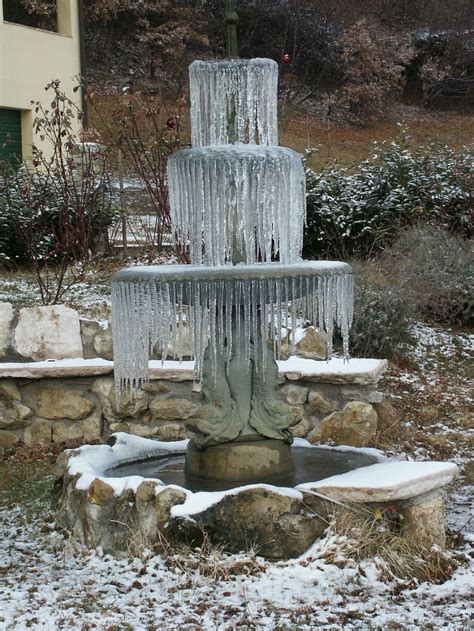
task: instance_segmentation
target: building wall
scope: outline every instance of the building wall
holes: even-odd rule
[[[0,0],[0,108],[12,108],[22,111],[22,151],[24,160],[30,156],[32,142],[40,147],[47,156],[51,149],[46,142],[42,143],[39,137],[34,137],[32,125],[35,114],[32,110],[31,101],[40,101],[46,109],[50,107],[51,93],[44,90],[45,86],[52,80],[57,79],[61,81],[62,90],[80,107],[81,101],[80,89],[74,94],[73,89],[80,74],[80,49],[78,7],[78,0],[57,0],[58,24],[58,33],[46,31],[3,21],[3,5]],[[77,123],[74,131],[79,133],[81,124]]]

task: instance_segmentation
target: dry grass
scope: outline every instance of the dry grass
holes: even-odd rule
[[[434,546],[430,549],[416,545],[399,534],[399,528],[396,522],[396,515],[388,518],[377,514],[369,515],[356,510],[339,514],[333,519],[329,532],[340,538],[339,554],[343,551],[344,556],[359,562],[366,559],[374,559],[386,580],[396,578],[405,580],[426,581],[434,583],[441,583],[447,580],[459,564],[453,554]]]
[[[265,564],[257,555],[258,549],[252,546],[245,553],[231,554],[224,545],[212,542],[208,532],[202,531],[200,545],[195,545],[169,540],[161,531],[157,531],[158,541],[151,552],[147,547],[147,543],[138,528],[130,529],[130,536],[128,542],[128,551],[131,556],[141,560],[144,574],[147,570],[147,562],[151,555],[159,554],[165,562],[168,568],[176,570],[183,575],[199,575],[208,579],[212,582],[228,580],[233,576],[243,575],[247,576],[256,574],[265,571]]]
[[[318,147],[319,151],[310,157],[309,166],[317,171],[335,161],[351,166],[363,160],[368,156],[375,141],[394,140],[400,133],[400,123],[409,128],[409,136],[413,147],[434,142],[439,142],[457,150],[474,141],[474,119],[471,115],[449,112],[429,113],[418,109],[402,108],[393,112],[390,119],[376,122],[366,127],[352,127],[335,124],[322,117],[295,113],[292,119],[280,134],[280,143],[303,153],[307,147]]]

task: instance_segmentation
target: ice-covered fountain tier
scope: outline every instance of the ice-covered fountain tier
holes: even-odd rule
[[[168,172],[172,224],[176,241],[189,249],[192,265],[129,268],[116,274],[113,280],[113,323],[116,390],[136,386],[147,379],[149,351],[157,346],[165,359],[170,341],[179,350],[185,327],[193,339],[197,378],[202,380],[202,391],[207,403],[199,417],[191,419],[186,426],[194,433],[186,454],[185,473],[192,478],[230,482],[267,481],[290,475],[295,468],[291,447],[292,409],[277,398],[277,364],[282,326],[295,331],[298,317],[314,322],[328,334],[328,359],[332,353],[332,332],[336,324],[343,337],[344,355],[348,357],[348,338],[353,306],[351,268],[343,262],[302,262],[301,256],[305,208],[305,180],[301,157],[292,150],[277,146],[277,64],[269,59],[194,62],[190,68],[192,138],[193,148],[179,151],[169,159]]]

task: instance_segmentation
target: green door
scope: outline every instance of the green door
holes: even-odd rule
[[[22,161],[22,146],[21,123],[21,112],[18,110],[0,108],[0,162],[7,162],[12,166],[16,166]]]

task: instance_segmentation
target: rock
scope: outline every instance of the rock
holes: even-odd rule
[[[154,399],[149,406],[155,420],[184,420],[189,418],[194,415],[198,408],[198,406],[192,402],[186,399],[169,397],[169,398]]]
[[[186,519],[186,504],[175,508],[172,512],[170,531],[195,540],[202,536],[203,530],[209,534],[213,542],[225,544],[229,551],[234,552],[249,550],[249,546],[256,545],[259,555],[275,559],[299,556],[321,535],[327,526],[326,522],[317,515],[322,514],[310,511],[301,499],[266,489],[256,487],[226,496],[201,512],[193,512],[190,520]]]
[[[111,433],[122,432],[128,433],[130,431],[129,426],[127,423],[111,423],[109,427]]]
[[[172,388],[167,384],[160,382],[150,382],[142,383],[141,389],[148,393],[155,395],[160,394],[167,394],[172,392]]]
[[[4,379],[6,380],[0,380],[0,400],[21,401],[21,396],[16,383],[10,380]]]
[[[0,429],[11,429],[24,426],[27,419],[33,415],[31,409],[22,404],[17,401],[4,400],[0,400]]]
[[[20,309],[18,322],[14,335],[14,348],[21,356],[37,361],[49,359],[82,358],[83,354],[78,313],[74,310],[60,305]]]
[[[351,387],[342,387],[341,390],[342,397],[346,400],[356,400],[371,403],[380,403],[383,399],[383,394],[377,391],[375,385],[365,385],[367,386]]]
[[[85,359],[97,358],[97,353],[94,347],[94,337],[104,330],[98,321],[85,319],[80,319],[80,328],[83,350],[83,355]]]
[[[295,437],[305,438],[309,430],[309,420],[304,414],[303,410],[300,408],[294,408],[295,412],[295,419],[297,419],[296,424],[290,427],[291,434]]]
[[[99,397],[102,408],[102,413],[109,422],[113,422],[123,418],[135,418],[142,412],[147,411],[150,396],[140,388],[134,391],[127,391],[123,392],[120,400],[116,400],[115,393],[115,386],[113,378],[99,378],[92,383],[91,390]]]
[[[144,481],[138,486],[136,493],[136,498],[138,502],[150,502],[155,500],[156,494],[156,489],[159,485],[155,482],[151,481]]]
[[[283,387],[280,392],[286,402],[293,405],[298,404],[303,404],[307,401],[308,393],[308,388],[306,387],[289,384]]]
[[[163,441],[178,441],[187,439],[189,436],[184,425],[182,423],[168,422],[163,422],[165,423],[160,423],[154,428],[152,433],[153,437]]]
[[[340,411],[335,412],[323,419],[315,429],[311,431],[307,438],[311,443],[324,442],[322,443],[331,442],[337,445],[346,445],[358,447],[362,447],[367,446],[374,437],[377,429],[377,414],[371,405],[366,403],[354,401],[347,403],[345,407]]]
[[[443,499],[440,494],[434,497],[422,498],[418,501],[401,509],[403,517],[402,526],[402,533],[404,537],[410,540],[415,546],[430,549],[434,544],[444,549],[446,541],[446,522]]]
[[[0,305],[0,359],[5,357],[10,349],[11,345],[12,332],[11,329],[14,316],[13,308],[11,304],[3,301]]]
[[[80,421],[81,425],[84,442],[88,443],[91,442],[100,440],[102,435],[102,426],[101,417],[100,413],[96,413]]]
[[[0,430],[0,449],[10,448],[21,440],[14,432]]]
[[[106,330],[101,329],[99,333],[94,337],[93,344],[94,349],[97,354],[97,356],[108,360],[113,360],[113,350],[112,329],[110,325]]]
[[[36,416],[48,419],[55,420],[63,419],[78,420],[83,419],[92,413],[95,407],[93,402],[85,398],[84,394],[59,385],[57,386],[44,386],[40,383],[29,386],[24,389],[24,400],[31,408]]]
[[[49,445],[52,441],[52,423],[43,419],[37,419],[34,418],[30,420],[30,425],[25,429],[23,439],[25,443],[30,446],[37,445]]]
[[[317,391],[310,391],[308,397],[308,402],[311,408],[314,412],[322,414],[326,414],[337,411],[339,407],[338,402],[332,399],[327,398],[321,393]]]
[[[128,423],[128,431],[133,434],[141,437],[148,438],[153,436],[153,429],[150,425],[146,425],[138,423]]]
[[[105,482],[99,478],[96,478],[91,484],[88,489],[87,498],[90,503],[102,506],[108,503],[113,499],[114,495],[114,491],[112,487]]]
[[[71,421],[57,421],[52,423],[52,441],[55,443],[66,443],[83,441],[83,430],[81,424]]]
[[[326,359],[327,353],[327,345],[328,339],[326,334],[317,330],[312,325],[303,330],[302,336],[296,345],[296,355],[304,358],[313,359]]]
[[[192,359],[194,355],[194,345],[192,333],[187,325],[183,325],[180,327],[181,335],[181,348],[180,350],[177,338],[175,344],[170,340],[167,351],[167,359],[173,360],[174,359],[180,359],[179,354],[181,350],[181,359],[186,360]],[[153,349],[152,356],[153,359],[161,359],[161,355],[158,346]]]

